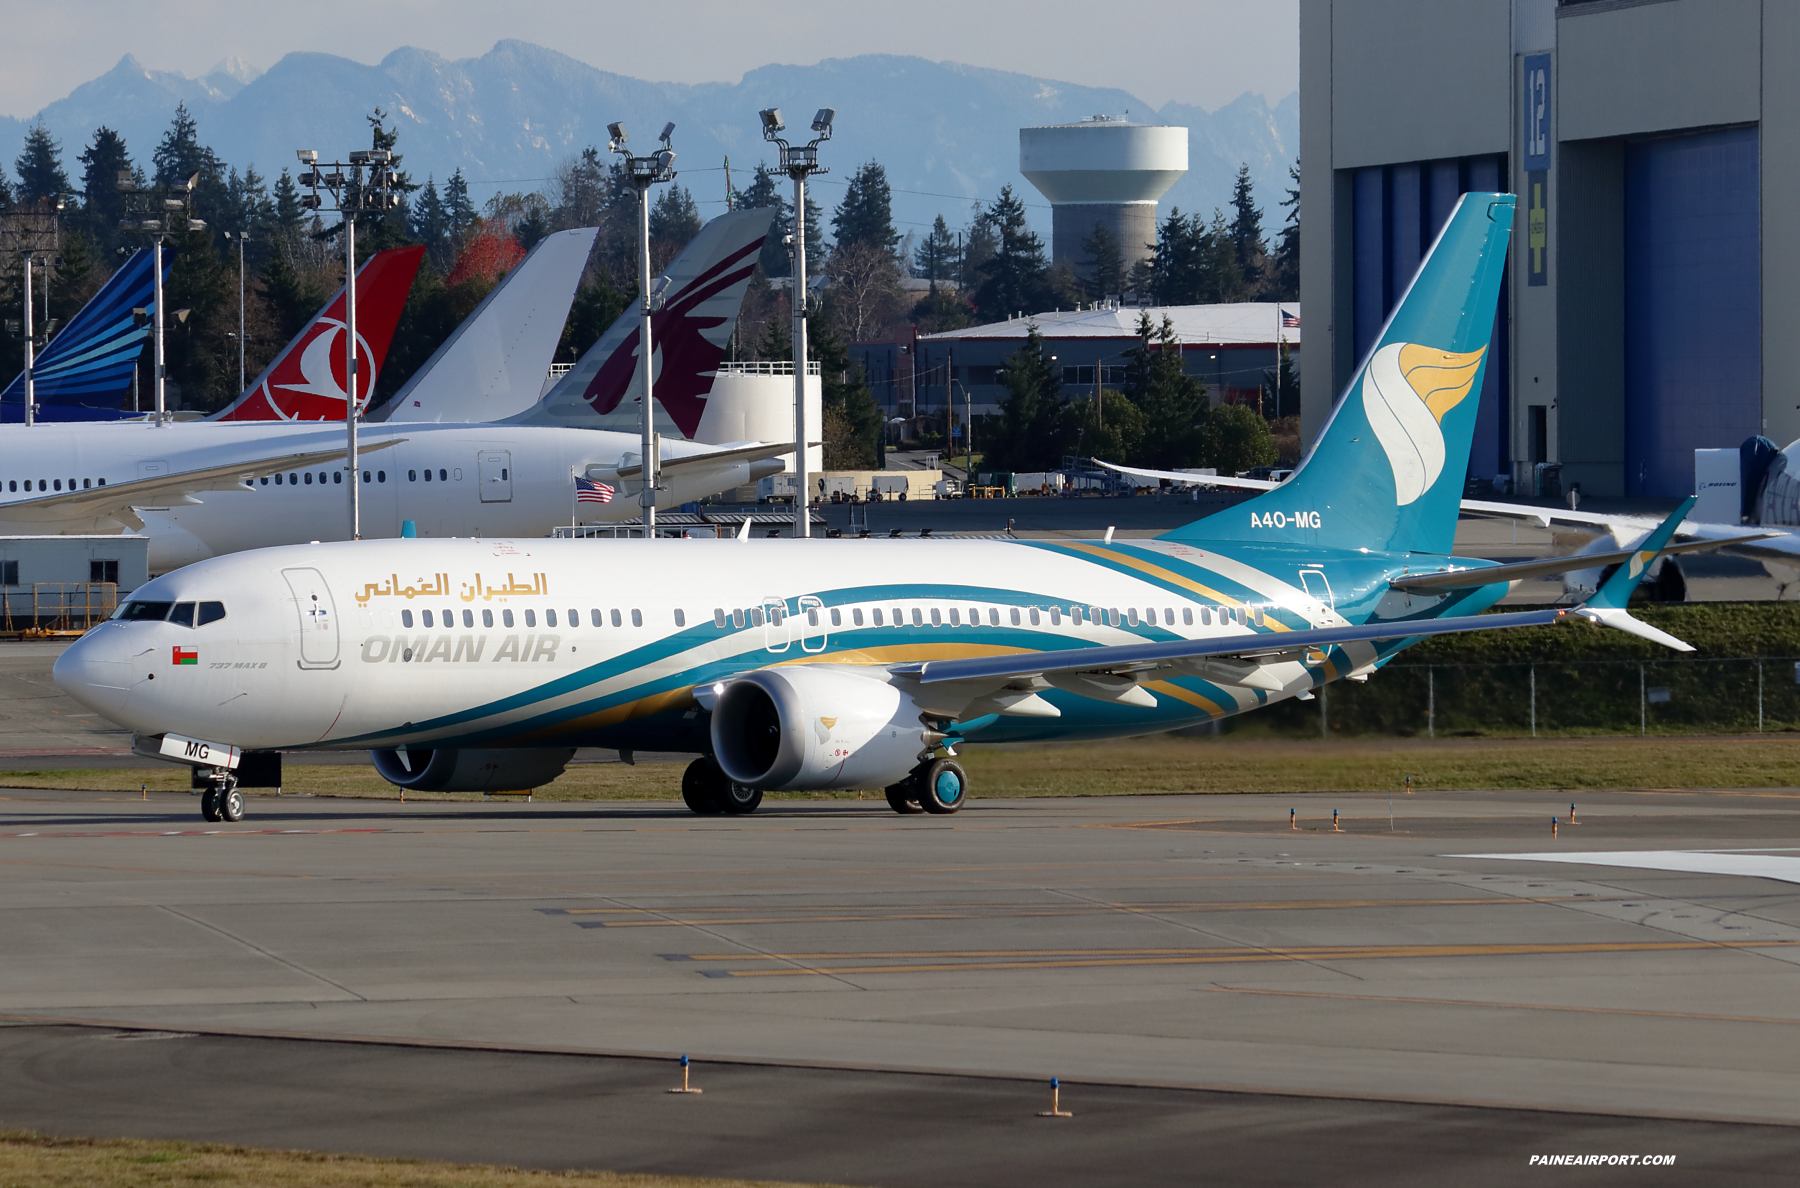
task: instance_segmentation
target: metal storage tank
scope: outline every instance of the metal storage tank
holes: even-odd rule
[[[1105,116],[1097,116],[1077,123],[1020,129],[1020,171],[1053,205],[1053,262],[1081,271],[1086,255],[1081,245],[1100,224],[1119,244],[1126,270],[1150,255],[1156,232],[1158,201],[1188,170],[1188,128],[1145,125]]]

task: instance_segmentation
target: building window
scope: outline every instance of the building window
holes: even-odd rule
[[[89,582],[94,583],[106,583],[117,584],[119,579],[119,560],[90,560],[90,575]]]
[[[20,584],[19,569],[19,561],[15,560],[0,561],[0,585],[15,586]]]

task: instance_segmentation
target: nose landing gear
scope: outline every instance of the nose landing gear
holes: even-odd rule
[[[202,817],[209,822],[237,822],[242,820],[245,812],[245,799],[238,787],[238,777],[228,769],[214,768],[207,777],[209,781],[201,796]]]

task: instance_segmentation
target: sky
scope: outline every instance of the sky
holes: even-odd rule
[[[802,64],[869,53],[910,55],[1025,73],[1074,84],[1121,88],[1159,108],[1173,99],[1212,111],[1247,91],[1275,100],[1298,88],[1297,0],[1147,0],[1125,7],[1082,0],[911,0],[904,4],[838,0],[783,0],[763,5],[736,0],[537,0],[514,6],[487,0],[311,0],[304,4],[249,0],[57,0],[51,3],[9,5],[7,46],[0,56],[0,112],[24,119],[133,53],[145,67],[200,77],[231,56],[264,70],[290,51],[327,52],[373,65],[396,48],[411,45],[452,59],[480,56],[501,39],[515,38],[551,47],[600,69],[658,82],[735,82],[748,70],[771,63]],[[1109,13],[1129,13],[1130,25],[1102,25]]]

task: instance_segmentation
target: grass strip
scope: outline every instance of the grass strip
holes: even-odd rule
[[[775,1182],[593,1172],[550,1172],[501,1167],[313,1153],[167,1140],[67,1138],[17,1130],[0,1131],[0,1185],[32,1185],[36,1188],[191,1188],[465,1188],[694,1188],[780,1188]]]
[[[1166,735],[1105,742],[967,747],[960,757],[969,771],[973,796],[980,798],[1141,794],[1346,792],[1396,790],[1410,775],[1416,788],[1440,790],[1509,789],[1676,789],[1800,787],[1800,737],[1733,737],[1523,740],[1238,740]],[[609,764],[575,766],[535,796],[548,801],[666,801],[678,799],[682,765],[659,763],[634,766]],[[187,790],[185,769],[81,770],[0,773],[0,786],[23,789],[74,789],[123,792]],[[398,799],[398,791],[365,766],[289,766],[284,773],[285,792],[329,796]],[[772,793],[771,799],[857,799],[858,792]],[[481,800],[480,793],[407,793],[407,800]]]

